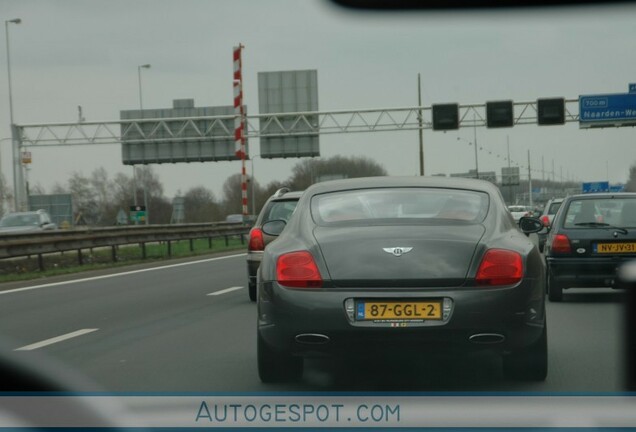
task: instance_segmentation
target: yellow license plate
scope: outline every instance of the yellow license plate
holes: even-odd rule
[[[356,320],[442,320],[442,306],[441,301],[412,301],[408,302],[400,301],[359,301],[357,305]]]
[[[620,243],[599,243],[594,246],[594,252],[600,254],[609,253],[613,254],[620,253],[636,253],[636,242],[624,242]]]

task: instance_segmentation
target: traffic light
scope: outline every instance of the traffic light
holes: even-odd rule
[[[492,102],[487,102],[486,106],[487,128],[513,127],[513,101],[494,101]]]
[[[432,107],[432,112],[433,130],[455,130],[459,128],[459,108],[458,104],[434,104]]]
[[[561,125],[565,123],[565,102],[564,98],[552,98],[548,99],[537,99],[537,119],[538,125]]]

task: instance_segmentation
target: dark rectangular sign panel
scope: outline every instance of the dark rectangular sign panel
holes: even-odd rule
[[[122,160],[125,165],[215,161],[236,160],[234,133],[234,106],[194,107],[194,100],[175,100],[173,109],[149,109],[120,111],[120,120],[147,119],[157,120],[134,123],[122,123],[121,130],[122,152]]]

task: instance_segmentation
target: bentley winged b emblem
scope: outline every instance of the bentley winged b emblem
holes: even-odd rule
[[[383,248],[384,251],[393,255],[397,257],[399,257],[409,252],[414,248],[412,247],[392,247],[390,248]]]

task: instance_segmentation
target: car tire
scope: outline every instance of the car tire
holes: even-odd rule
[[[262,336],[258,333],[257,340],[257,354],[258,372],[260,380],[264,383],[271,383],[297,381],[301,378],[303,371],[303,359],[299,357],[294,357],[285,353],[276,351],[263,340]]]
[[[563,298],[563,285],[558,282],[550,275],[548,275],[547,281],[548,299],[552,302],[561,302]]]
[[[257,301],[256,300],[256,283],[248,282],[248,289],[249,299],[253,302]]]
[[[526,381],[544,381],[547,376],[548,367],[547,344],[547,324],[546,322],[540,337],[533,344],[526,348],[508,355],[503,358],[503,366],[504,376],[507,378]]]

